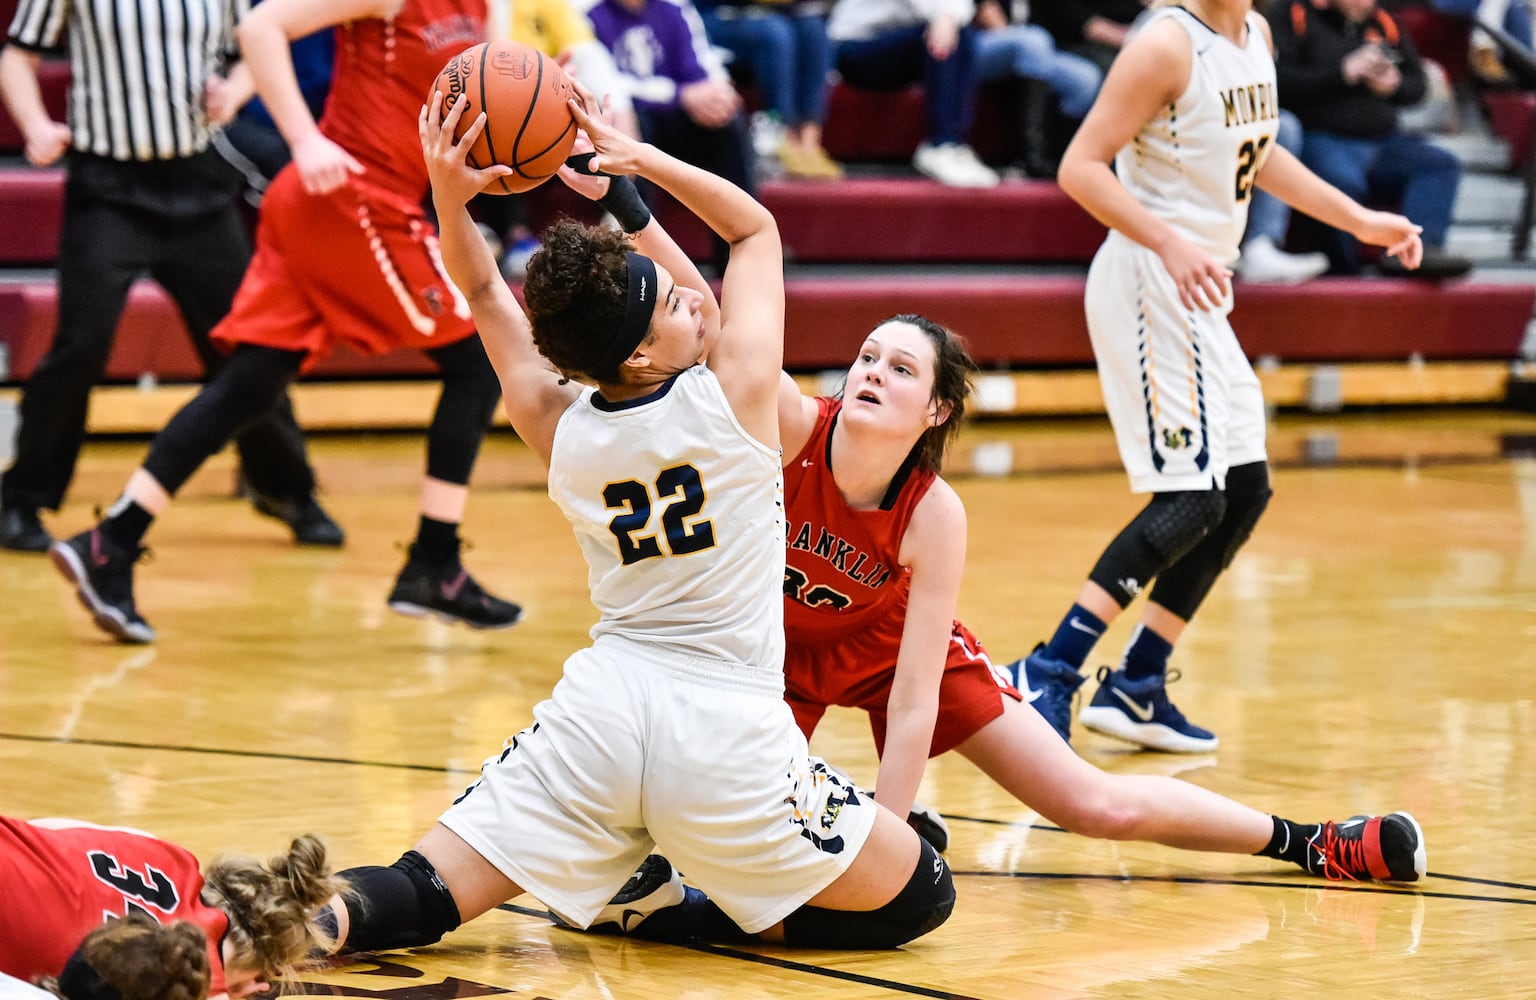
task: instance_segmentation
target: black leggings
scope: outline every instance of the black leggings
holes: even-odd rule
[[[209,457],[226,445],[247,424],[264,416],[285,399],[287,387],[296,378],[306,354],[253,345],[240,345],[223,368],[155,437],[143,467],[173,496]],[[451,483],[466,485],[500,395],[499,382],[478,337],[472,337],[426,352],[440,371],[443,388],[428,433],[427,476]]]

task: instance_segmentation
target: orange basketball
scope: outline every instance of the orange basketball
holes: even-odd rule
[[[434,89],[442,94],[444,116],[460,94],[467,94],[468,102],[455,133],[460,138],[482,110],[487,114],[486,127],[466,157],[471,167],[484,168],[497,163],[512,167],[515,173],[490,183],[484,190],[495,195],[528,191],[553,176],[569,155],[578,129],[566,104],[576,91],[562,67],[529,46],[510,42],[479,44],[453,57],[436,78]]]

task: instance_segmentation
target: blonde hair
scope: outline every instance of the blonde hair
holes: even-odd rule
[[[210,986],[210,968],[207,939],[200,928],[183,920],[166,927],[144,915],[135,913],[109,921],[86,935],[76,953],[105,984],[116,990],[122,1000],[205,1000]],[[40,987],[68,1000],[55,976],[37,980]]]
[[[334,943],[312,916],[330,897],[348,892],[346,882],[330,874],[325,844],[313,834],[296,837],[286,853],[264,862],[246,856],[222,856],[207,867],[202,897],[205,903],[221,908],[231,919],[225,942],[231,946],[228,963],[261,972],[272,982],[291,974],[298,963],[317,949],[328,950]]]

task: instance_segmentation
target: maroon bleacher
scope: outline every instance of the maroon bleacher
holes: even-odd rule
[[[760,196],[779,221],[788,255],[799,262],[894,262],[898,261],[1053,262],[1086,263],[1103,238],[1105,230],[1051,182],[1011,182],[986,192],[951,188],[917,178],[853,178],[833,184],[771,180],[763,185]],[[0,265],[50,265],[56,256],[63,191],[63,170],[0,169]],[[555,182],[534,193],[530,209],[537,223],[552,221],[559,213],[596,216],[588,203]],[[693,217],[665,204],[658,212],[685,250],[702,260],[708,256],[707,230]]]
[[[1516,356],[1536,299],[1536,287],[1455,282],[1442,286],[1409,280],[1321,279],[1298,286],[1240,285],[1233,322],[1250,357],[1270,355],[1287,362],[1440,359],[1508,359]],[[919,277],[795,278],[787,287],[786,366],[800,371],[843,366],[863,335],[883,318],[902,311],[924,313],[964,334],[983,367],[1084,366],[1093,363],[1081,306],[1084,278],[1007,275]],[[148,372],[165,381],[197,379],[200,370],[174,306],[157,286],[145,281],[134,288],[109,362],[108,379],[129,382]],[[52,280],[0,282],[0,342],[9,347],[12,380],[24,380],[43,354],[53,331],[57,304]],[[315,377],[387,377],[426,374],[432,370],[423,356],[409,352],[383,356],[362,356],[339,350],[316,368]]]
[[[1402,6],[1392,5],[1389,12],[1411,38],[1421,57],[1435,61],[1442,66],[1453,83],[1464,79],[1467,74],[1468,46],[1472,20],[1465,16],[1443,12],[1426,3],[1422,4],[1415,3]]]

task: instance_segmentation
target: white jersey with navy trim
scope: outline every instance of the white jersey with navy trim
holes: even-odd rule
[[[1241,48],[1214,31],[1181,6],[1155,10],[1137,30],[1163,19],[1175,19],[1190,35],[1193,55],[1189,84],[1183,93],[1149,122],[1116,156],[1116,173],[1122,184],[1139,202],[1185,237],[1226,265],[1236,260],[1256,176],[1276,137],[1279,111],[1274,61],[1261,28],[1262,17],[1251,12],[1246,19],[1245,43]]]
[[[782,587],[785,535],[782,476],[778,451],[753,438],[738,422],[715,374],[702,364],[686,370],[648,396],[613,404],[589,389],[559,418],[550,459],[549,494],[571,523],[589,567],[589,592],[602,617],[591,631],[594,640],[606,634],[670,646],[682,652],[783,673]]]

